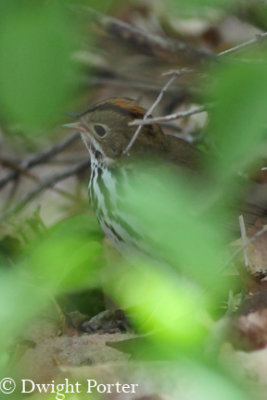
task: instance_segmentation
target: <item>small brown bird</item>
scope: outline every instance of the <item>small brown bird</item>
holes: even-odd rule
[[[189,143],[176,137],[164,134],[160,127],[156,124],[143,126],[136,140],[130,149],[129,154],[125,154],[125,150],[136,131],[136,127],[128,124],[135,119],[142,119],[146,111],[134,101],[126,98],[111,98],[96,104],[84,112],[78,115],[78,122],[67,125],[80,131],[84,142],[90,154],[91,164],[91,174],[89,182],[89,195],[90,201],[102,228],[106,235],[120,251],[128,248],[144,250],[144,242],[139,224],[134,215],[126,215],[121,208],[121,200],[119,188],[127,186],[136,164],[136,160],[155,160],[154,165],[160,169],[162,165],[170,164],[180,167],[192,177],[200,174],[194,174],[201,169],[201,153]],[[242,211],[235,211],[236,216],[240,213],[244,214],[247,223],[254,223],[257,216],[264,215],[266,202],[257,205],[257,201],[241,200],[232,208],[237,210],[242,202]],[[238,231],[239,227],[235,221],[230,220],[222,222],[232,230]],[[240,194],[244,192],[240,185]],[[158,170],[154,167],[154,172]]]
[[[111,165],[120,161],[125,150],[136,130],[136,126],[129,126],[129,123],[135,119],[142,119],[146,111],[133,100],[123,98],[112,98],[98,103],[78,116],[80,122],[69,125],[76,128],[82,133],[84,138],[94,154],[98,151],[101,155],[101,160],[107,165]],[[163,133],[159,125],[154,124],[143,126],[140,134],[137,138],[132,147],[130,153],[131,157],[141,156],[142,157],[155,156],[163,160],[191,169],[197,167],[198,152],[192,145],[181,139]]]
[[[67,126],[77,129],[81,132],[82,138],[90,154],[91,162],[91,174],[89,184],[89,193],[90,201],[102,228],[106,235],[117,248],[141,248],[141,233],[137,230],[138,223],[134,220],[134,216],[127,216],[123,213],[119,204],[118,186],[117,182],[120,178],[120,185],[127,184],[127,177],[130,173],[131,166],[137,158],[154,160],[159,166],[161,161],[181,167],[188,172],[197,169],[200,152],[187,142],[181,139],[169,135],[165,135],[159,125],[147,125],[143,126],[140,133],[130,149],[128,155],[124,154],[125,150],[136,130],[136,126],[129,126],[129,123],[135,119],[144,117],[145,111],[135,101],[124,98],[111,98],[96,104],[78,116],[78,122]]]

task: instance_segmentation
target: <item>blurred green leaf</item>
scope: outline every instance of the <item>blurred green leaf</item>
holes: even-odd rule
[[[26,262],[26,270],[32,274],[35,279],[49,290],[56,291],[57,293],[76,290],[90,287],[98,282],[98,275],[102,260],[101,256],[102,250],[101,239],[103,235],[96,223],[95,219],[89,216],[84,215],[69,219],[60,223],[51,229],[46,236],[40,239],[29,248],[29,269]]]
[[[267,70],[266,66],[267,62],[267,54],[244,54],[248,61],[236,60],[220,67],[214,71],[213,84],[211,91],[210,100],[215,102],[215,108],[211,114],[209,128],[209,137],[215,145],[217,152],[217,158],[212,161],[211,170],[214,174],[217,180],[221,181],[232,177],[245,166],[247,166],[254,160],[265,133],[265,128],[267,121]]]
[[[82,0],[77,4],[87,6],[99,12],[105,12],[103,13],[110,11],[110,12],[120,3],[122,3],[122,1],[120,0],[100,0],[102,1],[96,0]],[[127,1],[124,0],[123,3],[125,4]]]
[[[167,341],[169,347],[173,346],[179,347],[185,351],[200,345],[207,332],[207,330],[203,323],[203,315],[205,314],[208,304],[208,295],[197,285],[180,276],[165,266],[161,269],[156,263],[142,261],[132,259],[132,265],[128,269],[125,264],[113,266],[111,271],[106,271],[106,289],[124,309],[131,309],[130,316],[140,332],[146,333],[154,331],[154,335],[150,339],[162,346],[162,341]]]
[[[0,319],[2,326],[0,337],[0,346],[6,347],[6,338],[21,331],[32,317],[51,302],[51,295],[82,288],[86,288],[99,282],[99,268],[102,262],[101,253],[102,247],[100,241],[103,235],[93,217],[84,215],[74,217],[57,224],[46,234],[38,238],[30,247],[23,261],[17,262],[11,272],[4,267],[0,272]]]
[[[178,272],[197,282],[200,286],[207,287],[218,294],[223,287],[214,288],[214,284],[218,281],[224,264],[222,256],[224,251],[225,239],[224,232],[219,230],[216,221],[201,216],[200,210],[205,209],[206,198],[198,191],[203,190],[201,186],[188,187],[188,183],[180,177],[168,171],[163,171],[155,176],[149,175],[138,169],[139,177],[138,182],[132,182],[127,193],[122,210],[128,215],[134,215],[138,224],[137,231],[141,230],[143,237],[141,244],[147,244],[148,248],[144,247],[144,251],[149,253],[157,259],[161,260]]]
[[[267,9],[266,4],[264,1],[265,0],[257,2],[258,1],[256,1],[251,4],[248,5],[247,16],[249,21],[251,22],[264,31],[266,31],[267,27]]]
[[[66,7],[62,1],[50,2],[12,1],[9,7],[1,3],[0,8],[0,53],[1,57],[0,70],[0,98],[2,118],[10,122],[19,124],[26,129],[34,129],[50,125],[60,118],[70,97],[74,85],[75,67],[71,59],[71,55],[77,39],[77,31],[75,31],[75,23],[70,20]]]
[[[1,272],[0,277],[0,319],[2,328],[0,335],[0,345],[2,348],[6,348],[8,338],[19,332],[24,328],[29,319],[33,317],[37,311],[45,305],[48,299],[41,290],[30,282],[17,271],[13,272]]]
[[[194,349],[201,349],[207,334],[209,321],[207,313],[211,306],[217,306],[230,281],[222,279],[226,235],[214,215],[208,218],[202,211],[207,207],[206,202],[210,193],[205,185],[188,185],[189,178],[183,179],[177,171],[173,174],[167,171],[154,175],[144,174],[145,169],[137,170],[138,180],[129,185],[125,198],[121,199],[121,211],[131,216],[131,226],[135,227],[135,218],[142,233],[139,239],[145,255],[139,259],[132,258],[132,264],[128,270],[126,264],[113,265],[106,275],[106,289],[124,307],[134,306],[136,313],[132,318],[141,332],[156,330],[150,341],[169,358],[178,358],[183,353],[188,359]],[[1,2],[0,31],[0,100],[3,114],[10,122],[18,122],[30,128],[51,124],[62,112],[73,87],[74,68],[70,60],[76,37],[63,2],[46,2],[14,1],[11,5]],[[0,318],[2,325],[0,343],[4,346],[8,336],[18,332],[40,308],[47,304],[47,298],[41,290],[59,294],[89,287],[99,282],[99,270],[102,265],[102,233],[93,217],[82,215],[59,223],[30,245],[23,262],[15,266],[12,272],[6,270],[1,273],[0,290]],[[219,157],[210,164],[215,177],[222,185],[223,190],[238,170],[252,161],[263,136],[263,127],[266,122],[267,90],[266,59],[255,57],[255,61],[224,64],[214,72],[214,82],[209,100],[216,104],[209,124],[209,136],[217,148]],[[240,400],[245,398],[241,390],[219,372],[217,368],[209,369],[204,364],[199,366],[196,362],[189,365],[194,384],[190,388],[191,398]],[[232,4],[231,0],[168,1],[178,12],[188,9],[198,12],[207,7],[225,7]],[[101,2],[81,1],[98,11],[115,3],[109,0]],[[215,198],[218,191],[214,185]]]

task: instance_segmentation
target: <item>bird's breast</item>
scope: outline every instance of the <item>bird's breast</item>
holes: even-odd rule
[[[113,244],[121,251],[130,247],[138,250],[141,247],[142,237],[138,222],[132,214],[125,212],[123,205],[127,199],[127,189],[129,182],[127,170],[123,168],[114,169],[110,169],[103,165],[99,164],[91,164],[91,174],[89,182],[89,200],[103,231]]]

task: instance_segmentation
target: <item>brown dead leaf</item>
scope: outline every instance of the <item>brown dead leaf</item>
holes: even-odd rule
[[[127,335],[118,334],[110,335],[95,335],[81,334],[83,335],[70,337],[66,335],[51,337],[43,337],[40,342],[35,342],[35,347],[28,347],[17,362],[12,369],[12,374],[19,378],[27,376],[27,378],[35,381],[44,383],[56,378],[63,369],[69,367],[78,367],[86,365],[104,364],[113,361],[124,361],[128,359],[128,356],[110,347],[106,346],[106,341],[121,340]]]
[[[229,338],[236,348],[241,349],[250,350],[262,348],[266,347],[267,343],[267,289],[264,288],[253,294],[242,303],[238,311],[238,315],[233,318],[230,330]]]
[[[234,329],[236,329],[237,338],[236,345],[240,348],[249,350],[262,348],[266,347],[267,343],[267,309],[263,310],[248,314],[249,315],[239,317],[234,324]]]

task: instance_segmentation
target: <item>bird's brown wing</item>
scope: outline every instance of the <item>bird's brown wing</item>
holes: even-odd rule
[[[201,169],[201,160],[203,157],[202,153],[190,143],[186,141],[171,135],[165,135],[166,147],[166,158],[171,162],[178,166],[184,167],[189,170],[198,171],[196,170]]]

